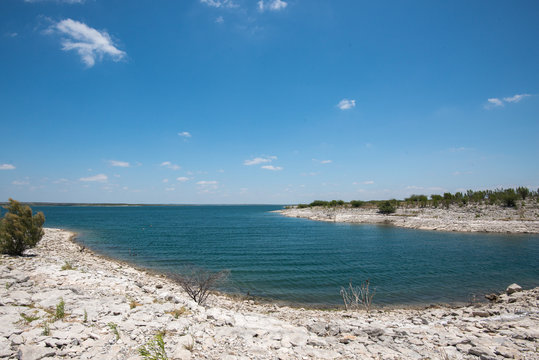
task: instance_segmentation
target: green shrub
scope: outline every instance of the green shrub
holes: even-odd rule
[[[54,316],[55,320],[63,319],[65,316],[65,303],[63,299],[64,298],[60,298],[60,302],[56,305],[56,310]]]
[[[396,207],[393,203],[392,201],[382,201],[378,206],[378,212],[382,214],[388,214],[395,213],[396,209]]]
[[[518,195],[516,193],[514,189],[507,189],[501,194],[501,198],[502,204],[506,207],[516,207],[516,200],[518,199]]]
[[[520,196],[523,199],[521,200],[525,200],[530,194],[530,190],[528,188],[524,187],[518,187],[516,190],[516,191]]]
[[[329,203],[327,201],[319,200],[315,200],[308,205],[312,207],[317,206],[328,206]]]
[[[353,200],[351,201],[350,202],[351,206],[355,208],[357,208],[362,207],[365,203],[364,201],[358,200]]]
[[[45,218],[42,212],[32,215],[32,211],[30,207],[21,205],[19,202],[10,198],[8,204],[4,208],[8,211],[0,222],[0,252],[11,255],[22,255],[26,249],[34,247],[40,241],[44,234],[43,227]]]
[[[158,332],[153,339],[149,340],[146,344],[138,349],[139,353],[144,359],[151,360],[169,360],[165,350],[165,345],[163,337],[164,336],[163,332]]]

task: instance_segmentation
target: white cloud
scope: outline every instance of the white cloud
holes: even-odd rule
[[[520,102],[523,98],[531,96],[530,94],[515,94],[515,95],[511,97],[506,97],[502,99],[505,101],[511,103],[515,103]]]
[[[259,0],[257,4],[258,4],[258,10],[262,12],[266,10],[275,11],[283,10],[287,7],[288,3],[284,1],[280,0],[269,0],[265,3],[263,0]]]
[[[179,170],[181,167],[178,165],[174,164],[169,161],[165,161],[160,164],[161,167],[166,167],[173,170]]]
[[[185,131],[181,132],[178,133],[178,134],[180,137],[191,138],[192,136],[189,132]]]
[[[503,101],[497,98],[490,98],[486,100],[489,104],[487,105],[493,107],[498,107],[503,106]]]
[[[363,181],[362,184],[367,185],[375,184],[374,183],[374,181],[372,180],[366,180],[368,181]]]
[[[95,65],[96,60],[100,60],[105,56],[110,56],[113,61],[120,61],[126,57],[126,53],[118,48],[114,45],[110,36],[106,31],[99,31],[86,25],[78,21],[70,19],[64,19],[49,29],[51,32],[55,31],[67,36],[62,41],[62,50],[66,51],[75,50],[79,55],[88,68]]]
[[[332,163],[332,160],[321,160],[320,163],[323,164],[327,164]]]
[[[25,185],[29,185],[29,181],[27,180],[15,180],[11,182],[13,183],[11,184],[20,186]]]
[[[223,16],[220,16],[216,18],[215,22],[219,24],[220,24],[224,23],[224,19]]]
[[[216,185],[219,183],[216,181],[199,181],[198,180],[197,185]]]
[[[165,191],[175,191],[175,188],[173,187],[169,187],[165,188]]]
[[[250,160],[246,160],[244,161],[244,165],[248,166],[261,164],[264,163],[268,163],[272,161],[277,159],[277,157],[275,156],[270,156],[266,157],[257,157]]]
[[[93,176],[80,178],[79,181],[88,182],[105,182],[108,180],[108,176],[104,174],[98,174]]]
[[[185,182],[189,180],[191,180],[187,177],[178,177],[176,180],[180,182]]]
[[[166,178],[161,181],[164,183],[168,183],[169,181],[170,180]]]
[[[16,167],[14,165],[10,164],[0,164],[0,170],[14,170]]]
[[[515,95],[508,97],[504,97],[503,100],[499,98],[491,98],[487,99],[487,103],[484,107],[485,109],[489,109],[498,107],[502,107],[507,103],[517,103],[521,101],[523,99],[532,95],[528,94],[515,94]]]
[[[130,167],[130,163],[128,162],[113,160],[109,160],[109,164],[112,166],[117,167]]]
[[[355,100],[345,99],[347,98],[343,99],[336,105],[342,110],[348,110],[353,108],[356,106],[356,102]]]
[[[263,169],[274,171],[278,171],[283,170],[283,168],[279,166],[267,165],[263,166],[260,167]]]
[[[218,189],[218,182],[216,181],[199,181],[196,183],[198,186],[199,193],[211,193]]]
[[[236,8],[240,6],[231,0],[200,0],[200,2],[214,8]]]

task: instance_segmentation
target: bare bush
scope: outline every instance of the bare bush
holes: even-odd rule
[[[170,278],[177,282],[186,292],[188,296],[200,305],[203,305],[211,292],[220,283],[228,277],[229,271],[225,270],[217,272],[213,272],[196,266],[187,266],[179,273],[169,274]]]
[[[369,287],[370,283],[368,279],[357,286],[352,285],[354,284],[350,280],[348,288],[341,287],[340,294],[343,299],[344,305],[346,310],[353,309],[358,309],[362,307],[368,312],[370,309],[372,304],[372,300],[375,294],[375,289],[372,293]]]

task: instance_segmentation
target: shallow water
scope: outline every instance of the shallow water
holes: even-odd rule
[[[78,241],[103,254],[158,271],[178,271],[184,265],[189,263],[215,270],[228,269],[232,273],[222,290],[299,303],[333,305],[342,303],[339,292],[341,286],[347,285],[350,279],[357,283],[368,278],[376,291],[374,304],[418,304],[467,301],[472,296],[501,290],[514,281],[525,287],[539,286],[539,235],[476,234],[411,230],[388,226],[339,224],[284,217],[269,211],[283,208],[279,206],[162,206],[158,207],[34,207],[46,214],[46,226],[69,229],[78,232]]]

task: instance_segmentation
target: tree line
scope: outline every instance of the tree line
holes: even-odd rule
[[[539,189],[533,190],[521,186],[516,188],[499,189],[491,190],[478,190],[480,191],[468,190],[465,192],[457,192],[453,193],[447,192],[442,195],[438,194],[427,195],[419,194],[415,194],[402,200],[390,199],[392,200],[372,200],[368,201],[356,200],[352,200],[348,202],[341,200],[334,200],[328,201],[320,200],[316,200],[308,204],[298,204],[296,208],[320,207],[337,208],[335,207],[367,208],[378,207],[381,213],[393,213],[398,206],[429,207],[448,207],[452,205],[464,206],[468,204],[479,204],[498,205],[506,207],[517,207],[518,201],[525,200],[534,200],[539,202]]]

